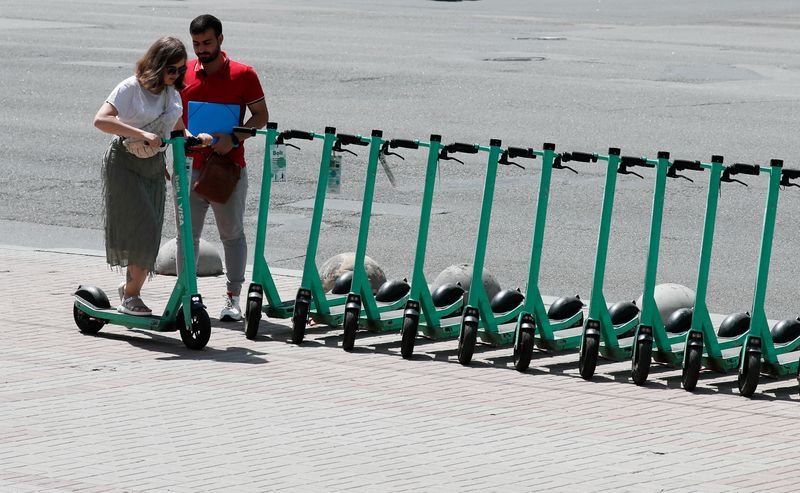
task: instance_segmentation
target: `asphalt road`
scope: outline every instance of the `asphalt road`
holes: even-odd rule
[[[224,5],[209,1],[85,2],[43,0],[33,10],[29,2],[6,0],[0,8],[0,45],[3,55],[0,124],[4,145],[0,157],[0,243],[25,243],[45,247],[102,248],[100,159],[108,138],[90,125],[94,113],[117,82],[128,76],[137,59],[159,35],[175,34],[189,44],[188,23],[194,16],[211,11],[223,19],[228,54],[255,67],[267,91],[271,118],[282,127],[321,131],[326,126],[363,135],[378,127],[388,137],[425,139],[436,132],[446,140],[485,144],[497,137],[506,145],[541,147],[544,142],[557,143],[557,149],[601,152],[620,146],[624,154],[652,156],[664,149],[676,157],[709,161],[712,154],[722,154],[728,162],[768,163],[771,158],[785,159],[788,167],[799,167],[795,125],[800,108],[796,92],[800,72],[800,6],[791,1],[546,1],[504,0],[461,2],[343,0],[241,1]],[[543,294],[589,294],[604,181],[602,166],[581,165],[579,175],[557,172],[552,187],[541,286]],[[751,176],[749,187],[725,186],[720,199],[709,293],[710,310],[723,313],[751,307],[767,178]],[[485,165],[477,157],[462,164],[442,163],[426,267],[431,279],[448,265],[472,261]],[[523,169],[500,169],[486,266],[504,287],[525,287],[539,171],[535,162]],[[411,269],[424,164],[424,153],[407,152],[405,161],[393,160],[397,188],[380,174],[376,199],[387,211],[374,218],[369,251],[391,278],[407,275]],[[633,299],[641,292],[653,185],[652,172],[643,178],[619,177],[605,289],[607,300]],[[315,143],[289,155],[289,182],[274,185],[268,257],[278,267],[301,268],[311,211],[301,203],[313,197],[319,154]],[[694,182],[670,181],[665,209],[659,280],[695,286],[707,182],[700,176]],[[800,191],[787,190],[780,202],[768,299],[770,319],[798,316],[796,253]],[[359,216],[344,206],[326,212],[318,261],[355,248]],[[254,237],[263,149],[248,144],[251,189],[246,218],[251,241]],[[346,160],[341,199],[358,201],[363,187],[364,155]],[[165,236],[174,234],[174,221],[168,220]]]

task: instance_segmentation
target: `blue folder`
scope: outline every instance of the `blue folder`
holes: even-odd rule
[[[240,110],[240,106],[236,104],[226,104],[190,101],[188,102],[188,128],[192,135],[197,135],[200,133],[207,133],[212,134],[216,132],[226,133],[231,133],[233,128],[239,125]]]

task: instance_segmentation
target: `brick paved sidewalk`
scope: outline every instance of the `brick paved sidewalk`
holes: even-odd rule
[[[680,371],[654,367],[650,384],[641,389],[628,381],[629,363],[601,364],[594,382],[584,382],[577,373],[577,354],[537,355],[526,375],[512,369],[511,349],[478,348],[472,368],[458,365],[454,341],[419,343],[413,361],[400,358],[398,334],[359,334],[353,354],[341,351],[339,330],[314,328],[301,348],[287,342],[290,332],[286,321],[263,321],[258,341],[246,340],[241,323],[219,323],[216,318],[222,305],[223,278],[204,278],[198,281],[214,325],[210,346],[200,353],[185,349],[177,333],[158,333],[107,326],[96,336],[81,336],[72,321],[72,293],[79,282],[95,284],[112,293],[121,276],[107,268],[102,257],[0,246],[0,311],[3,315],[0,408],[0,491],[130,491],[340,491],[795,491],[797,478],[798,399],[795,379],[763,382],[752,400],[737,396],[735,375],[721,376],[704,372],[694,395],[680,389]],[[145,298],[154,309],[161,308],[175,278],[158,277],[145,286]],[[279,290],[292,297],[300,279],[280,275]]]

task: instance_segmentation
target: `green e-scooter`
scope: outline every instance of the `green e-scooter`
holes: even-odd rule
[[[778,322],[770,332],[764,306],[765,302],[780,187],[798,186],[791,181],[800,178],[800,170],[782,168],[783,164],[782,160],[771,160],[769,171],[770,176],[769,189],[766,201],[759,255],[759,261],[749,328],[738,356],[738,385],[741,396],[749,397],[754,393],[758,385],[761,371],[775,377],[798,373],[798,347],[800,347],[800,319],[791,319]]]
[[[109,324],[158,331],[173,331],[177,328],[186,347],[195,350],[203,349],[208,343],[211,333],[210,320],[197,288],[189,202],[189,193],[185,154],[185,146],[200,143],[195,139],[185,139],[182,130],[172,132],[171,138],[164,141],[165,145],[172,144],[173,160],[173,172],[178,178],[178,186],[175,190],[176,215],[184,254],[184,264],[162,315],[138,316],[119,313],[112,307],[106,294],[98,287],[86,285],[80,285],[74,294],[75,298],[73,309],[74,320],[80,331],[85,334],[96,334],[104,325]]]

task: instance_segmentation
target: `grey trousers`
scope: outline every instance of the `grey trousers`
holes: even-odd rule
[[[247,257],[247,247],[243,224],[243,218],[245,207],[248,184],[246,168],[243,168],[240,179],[234,192],[225,204],[210,202],[192,191],[190,195],[190,205],[195,257],[195,264],[199,255],[199,243],[208,209],[212,209],[221,241],[224,249],[225,265],[227,281],[227,291],[236,296],[240,295],[242,286],[245,280],[245,272]],[[182,271],[183,259],[180,237],[180,231],[178,231],[177,253],[176,258],[178,272]],[[199,175],[199,170],[192,170],[192,185]],[[173,177],[173,186],[177,186],[175,177]]]

